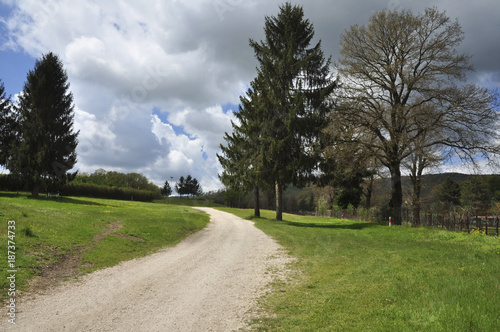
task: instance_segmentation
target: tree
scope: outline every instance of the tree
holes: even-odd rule
[[[483,215],[486,213],[491,202],[491,198],[488,194],[487,185],[485,182],[485,178],[477,176],[470,176],[466,181],[462,183],[461,192],[461,202],[462,206],[472,208],[472,212],[477,215]]]
[[[59,58],[51,52],[36,61],[34,69],[28,73],[24,88],[19,98],[19,106],[17,107],[19,131],[13,156],[13,160],[8,166],[11,172],[20,176],[32,190],[32,195],[37,197],[40,189],[48,191],[59,187],[76,175],[76,173],[69,177],[67,173],[76,163],[76,150],[78,132],[73,132],[73,122],[74,114],[73,97],[70,91],[67,75]]]
[[[320,184],[325,185],[331,185],[334,189],[334,194],[333,203],[345,209],[350,204],[357,208],[360,203],[363,192],[363,188],[364,178],[369,177],[374,171],[369,169],[370,159],[370,155],[363,150],[363,147],[357,144],[348,143],[353,137],[358,135],[357,129],[332,121],[328,125],[323,131],[320,137],[323,151],[323,157],[320,164],[322,175],[320,178]]]
[[[4,84],[0,80],[0,165],[7,165],[8,161],[10,158],[12,145],[15,140],[17,133],[16,126],[16,122],[15,115],[12,110],[12,105],[10,99],[10,97],[6,96]]]
[[[202,190],[201,186],[196,178],[192,178],[192,176],[188,175],[185,179],[182,175],[179,180],[176,184],[175,186],[176,190],[180,196],[185,195],[187,195],[198,196],[202,194]]]
[[[224,136],[227,146],[220,145],[222,154],[217,156],[224,170],[219,177],[223,183],[233,191],[240,191],[245,193],[253,189],[254,193],[254,217],[260,217],[260,192],[259,188],[270,188],[269,175],[262,162],[263,147],[261,137],[262,118],[259,110],[261,100],[259,95],[258,80],[251,81],[251,88],[249,88],[245,96],[241,96],[239,110],[235,115],[238,120],[238,124],[232,121],[233,132]]]
[[[182,197],[183,194],[186,194],[186,188],[185,190],[186,185],[185,180],[183,176],[182,175],[179,179],[179,181],[175,184],[175,188],[178,194]]]
[[[192,195],[193,196],[198,196],[202,195],[203,192],[200,184],[196,178],[193,178],[187,181],[187,193]],[[188,174],[188,178],[190,178],[190,177]]]
[[[166,197],[170,196],[172,194],[172,190],[170,185],[168,181],[166,181],[162,189],[161,190],[161,194]]]
[[[499,115],[495,108],[498,104],[498,96],[489,90],[473,84],[465,84],[466,74],[474,68],[469,64],[470,56],[458,53],[455,49],[463,40],[463,32],[458,22],[450,19],[435,8],[427,8],[423,14],[414,14],[409,10],[377,12],[371,17],[367,26],[353,26],[341,36],[341,53],[343,57],[339,62],[339,72],[343,81],[342,95],[338,105],[335,120],[359,129],[362,134],[352,140],[361,144],[389,170],[391,175],[393,223],[401,224],[402,189],[401,180],[401,163],[417,149],[422,151],[433,146],[444,154],[448,153],[468,161],[475,162],[479,156],[487,158],[499,153],[500,147],[494,143],[499,139],[498,125]],[[422,136],[433,132],[431,139],[421,140]]]
[[[283,200],[283,191],[289,183],[299,186],[303,185],[311,178],[311,173],[317,166],[320,151],[317,147],[317,137],[325,122],[325,116],[330,107],[328,98],[335,87],[335,82],[330,79],[330,59],[326,60],[321,49],[321,41],[311,48],[309,46],[314,36],[314,29],[309,20],[305,19],[302,7],[286,3],[280,7],[278,16],[265,18],[265,40],[258,42],[250,39],[250,45],[254,50],[259,66],[257,70],[258,74],[254,82],[253,93],[259,100],[255,108],[256,118],[260,119],[259,141],[260,152],[259,168],[266,171],[266,181],[274,183],[276,195],[276,220],[282,220]]]
[[[421,136],[415,139],[411,142],[412,146],[411,147],[412,152],[404,162],[403,160],[403,164],[410,172],[409,176],[412,184],[412,193],[411,202],[413,217],[413,225],[416,226],[420,225],[421,200],[422,182],[423,170],[438,165],[444,159],[437,149],[436,145],[427,146],[427,142],[432,141],[435,137],[436,132],[424,130]],[[420,126],[425,123],[425,119],[422,119],[415,125]]]
[[[447,203],[456,205],[460,205],[461,194],[461,190],[460,185],[456,182],[449,176],[444,180],[439,189],[438,196],[439,201]]]

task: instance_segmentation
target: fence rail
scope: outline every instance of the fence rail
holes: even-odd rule
[[[459,208],[452,205],[443,212],[443,207],[435,204],[426,206],[422,206],[419,221],[415,221],[411,209],[404,206],[402,210],[403,225],[412,226],[439,228],[444,230],[460,232],[478,232],[489,235],[500,236],[500,212],[495,201],[489,213],[474,213],[472,207]],[[360,221],[370,221],[377,222],[389,220],[389,216],[376,209],[369,209],[359,208],[346,210],[339,209],[329,210],[325,215],[341,219],[342,218]]]

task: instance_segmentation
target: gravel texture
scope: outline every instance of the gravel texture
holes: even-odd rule
[[[266,290],[266,285],[280,275],[279,271],[284,271],[290,259],[273,239],[255,227],[252,222],[218,210],[207,208],[198,208],[211,215],[211,221],[206,228],[189,237],[176,246],[168,248],[147,257],[124,262],[112,268],[104,269],[45,291],[41,294],[26,294],[18,299],[16,325],[8,324],[6,316],[0,321],[0,331],[198,331],[235,331],[246,328],[246,321],[256,314],[257,300]]]

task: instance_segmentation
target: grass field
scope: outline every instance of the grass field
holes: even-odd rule
[[[166,246],[174,245],[182,239],[206,226],[209,220],[208,215],[188,207],[149,203],[85,198],[45,198],[33,199],[26,196],[18,196],[8,193],[0,193],[0,218],[1,222],[0,233],[0,278],[1,298],[5,299],[6,295],[8,263],[8,241],[15,242],[16,289],[25,290],[28,279],[36,275],[42,275],[55,266],[62,257],[81,251],[81,261],[82,267],[79,272],[84,273],[114,265],[121,261],[146,255]],[[110,225],[118,226],[113,232],[112,236],[106,236],[98,241],[94,238],[107,229]],[[9,238],[8,221],[15,221],[15,237]]]
[[[301,272],[291,282],[274,284],[276,291],[261,302],[272,318],[262,319],[255,322],[255,327],[262,331],[500,331],[500,238],[481,235],[471,235],[428,229],[417,229],[321,218],[284,215],[285,222],[273,222],[274,212],[262,211],[263,218],[251,218],[252,210],[224,209],[242,217],[253,220],[259,228],[271,235],[298,259],[293,268]]]
[[[296,271],[287,282],[274,282],[274,292],[262,299],[263,318],[254,321],[253,328],[262,331],[498,331],[500,323],[500,238],[476,234],[471,235],[428,229],[417,229],[358,222],[334,220],[330,218],[303,217],[285,214],[283,223],[274,221],[274,212],[262,211],[263,218],[251,218],[253,211],[219,208],[245,218],[253,220],[259,228],[272,236],[297,259],[291,268]],[[8,240],[15,242],[16,289],[25,289],[28,279],[35,275],[42,275],[63,257],[79,251],[81,255],[81,274],[116,264],[120,261],[146,255],[166,246],[175,244],[190,234],[204,227],[209,221],[208,216],[188,206],[201,204],[191,200],[174,200],[149,203],[81,198],[33,199],[0,192],[0,275],[1,299],[7,298]],[[119,221],[121,227],[96,241],[97,237]],[[15,221],[15,238],[9,240],[8,221]]]

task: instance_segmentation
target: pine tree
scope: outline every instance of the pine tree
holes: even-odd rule
[[[13,162],[8,166],[11,172],[20,176],[32,190],[32,195],[36,197],[40,190],[50,191],[56,189],[72,177],[66,173],[76,164],[76,150],[78,132],[73,132],[74,107],[72,94],[69,90],[68,77],[59,58],[51,52],[36,61],[34,69],[28,73],[24,88],[19,99],[19,105],[17,109],[19,130]]]
[[[179,179],[179,181],[175,184],[175,188],[178,194],[182,197],[182,195],[186,193],[185,190],[186,183],[183,175]]]
[[[166,181],[162,189],[161,190],[161,194],[166,197],[170,196],[172,194],[172,190],[170,185],[168,181]]]
[[[10,158],[11,154],[12,145],[15,140],[17,134],[16,130],[16,126],[15,115],[12,111],[12,106],[11,102],[10,97],[6,96],[4,84],[0,80],[0,165],[7,165]]]
[[[232,122],[233,132],[230,134],[226,133],[224,138],[228,146],[221,145],[222,155],[217,155],[220,162],[224,169],[223,173],[219,176],[222,182],[231,190],[246,192],[253,190],[254,194],[254,217],[260,217],[260,188],[269,188],[269,175],[264,168],[262,162],[261,130],[262,124],[262,117],[259,108],[260,97],[253,91],[259,91],[257,79],[251,83],[251,88],[247,91],[246,96],[241,96],[239,110],[235,115],[238,120],[238,124]]]
[[[200,184],[196,178],[193,178],[190,183],[189,186],[189,194],[191,194],[193,196],[199,196],[203,194],[202,189]]]
[[[202,190],[201,186],[196,178],[194,178],[190,175],[188,175],[185,179],[182,175],[179,180],[176,184],[175,186],[176,190],[181,197],[185,194],[186,195],[199,196],[202,194]]]
[[[275,17],[265,17],[265,40],[258,42],[251,40],[250,44],[259,63],[258,74],[255,83],[253,94],[259,97],[259,104],[256,111],[260,120],[259,144],[262,169],[265,169],[274,184],[276,193],[276,220],[282,220],[282,194],[287,185],[291,183],[297,186],[304,185],[311,177],[311,173],[318,165],[319,150],[317,146],[319,133],[325,124],[325,117],[330,108],[328,99],[337,84],[330,77],[330,59],[325,59],[320,42],[310,48],[310,44],[314,36],[314,29],[309,20],[305,19],[302,7],[287,3],[280,7],[280,13]]]
[[[445,179],[441,185],[438,194],[438,200],[443,202],[456,205],[460,205],[461,191],[460,185],[456,182],[449,176],[445,178]]]

